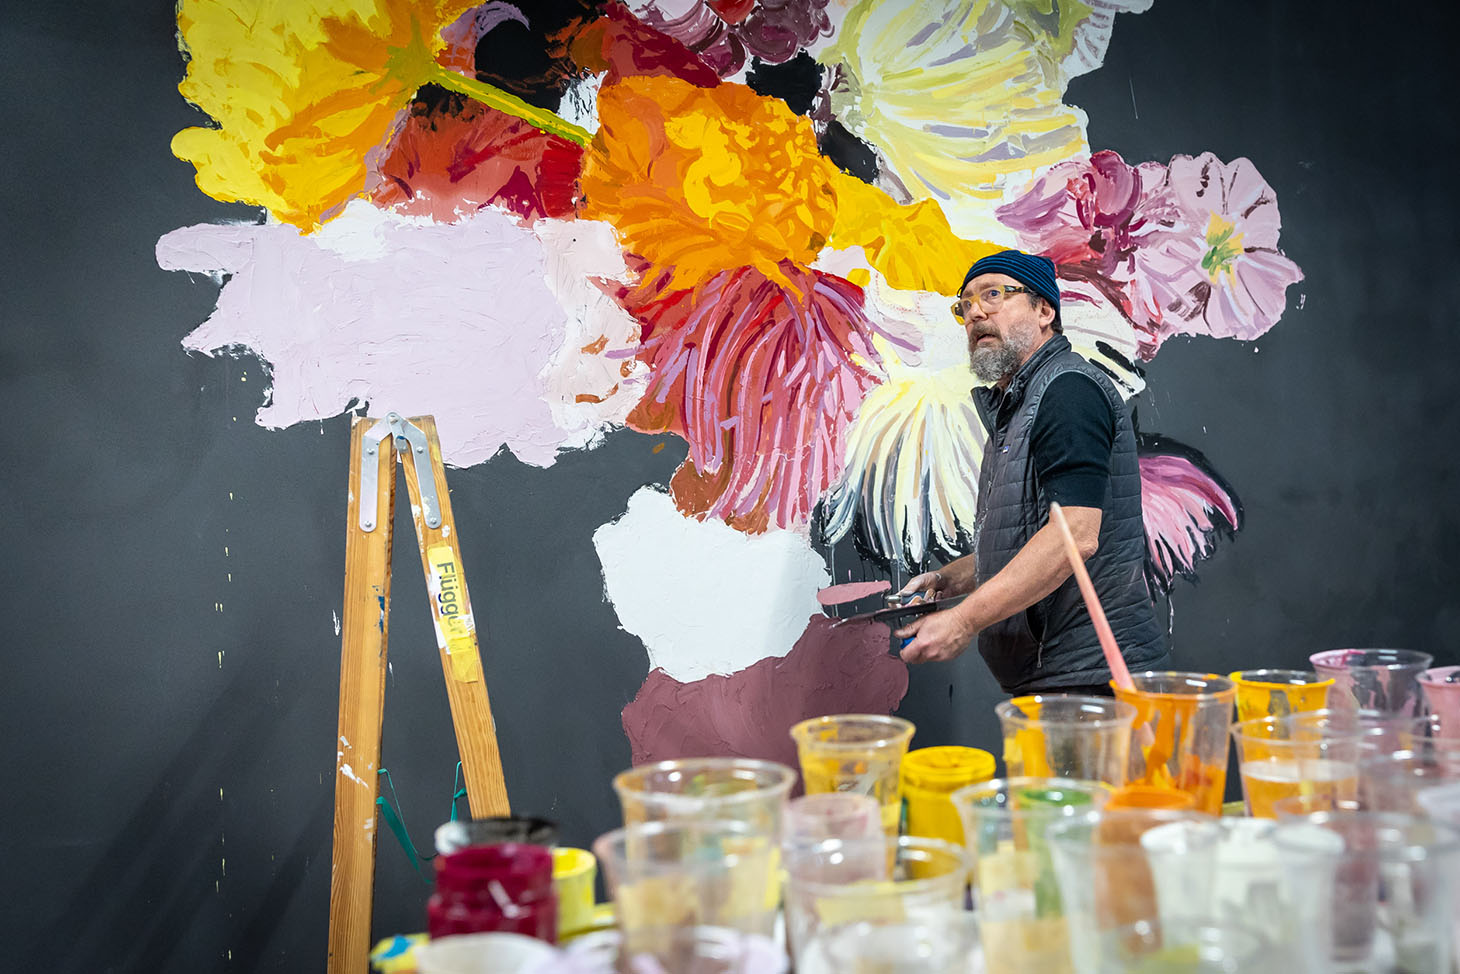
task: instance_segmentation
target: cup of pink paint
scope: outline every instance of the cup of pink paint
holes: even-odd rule
[[[1449,738],[1460,738],[1460,665],[1426,669],[1418,678],[1430,712],[1438,717],[1440,735]]]

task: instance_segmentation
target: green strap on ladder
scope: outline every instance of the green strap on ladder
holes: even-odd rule
[[[376,802],[381,817],[395,837],[423,882],[431,884],[421,867],[421,861],[431,861],[435,856],[420,857],[399,811],[399,800],[388,769],[380,768],[377,775],[383,776],[390,791],[392,801],[388,802],[383,794],[377,797]],[[458,821],[457,802],[468,795],[462,783],[462,762],[457,762],[451,802],[450,821]]]

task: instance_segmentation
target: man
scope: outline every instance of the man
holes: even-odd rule
[[[974,375],[993,386],[974,390],[976,405],[989,435],[981,468],[972,553],[913,579],[904,590],[941,598],[971,592],[961,605],[919,617],[896,634],[911,639],[900,654],[908,663],[953,659],[977,636],[980,653],[1004,691],[1015,695],[1038,691],[1109,694],[1110,672],[1070,567],[1059,527],[1048,520],[1050,502],[1060,503],[1121,650],[1132,671],[1167,668],[1167,652],[1144,575],[1145,544],[1135,434],[1130,416],[1110,379],[1073,350],[1061,331],[1059,291],[1054,266],[1048,259],[1010,250],[979,259],[966,275],[954,312],[965,327]]]

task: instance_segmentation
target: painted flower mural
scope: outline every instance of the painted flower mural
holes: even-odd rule
[[[948,297],[973,259],[1011,243],[1048,255],[1058,266],[1069,339],[1131,396],[1146,388],[1143,367],[1173,334],[1251,340],[1277,324],[1300,270],[1280,252],[1277,196],[1250,161],[1203,154],[1131,164],[1112,151],[1089,151],[1083,112],[1063,100],[1070,78],[1098,68],[1119,16],[1149,9],[1152,0],[1099,0],[1053,5],[1035,0],[585,0],[556,6],[458,0],[181,0],[177,26],[188,69],[179,91],[212,120],[176,134],[172,147],[210,197],[260,206],[263,224],[182,227],[158,241],[162,267],[212,274],[222,284],[216,312],[184,341],[207,355],[248,348],[268,362],[273,388],[256,421],[271,428],[357,409],[437,414],[448,463],[486,463],[502,448],[539,467],[621,429],[685,440],[688,456],[663,493],[646,489],[594,535],[609,598],[645,645],[654,671],[623,715],[636,758],[666,757],[682,746],[782,757],[784,725],[814,709],[893,709],[907,686],[899,664],[869,642],[838,651],[814,604],[830,546],[851,536],[873,571],[911,570],[967,547],[984,435],[972,408],[964,335],[947,313]],[[1141,461],[1153,582],[1167,588],[1241,524],[1241,503],[1199,452],[1147,434]],[[694,628],[726,594],[716,564],[754,598],[755,584],[776,579],[775,612],[729,641],[701,640]],[[664,614],[634,550],[647,546],[684,566],[682,612]],[[503,31],[541,57],[518,78],[492,54]]]

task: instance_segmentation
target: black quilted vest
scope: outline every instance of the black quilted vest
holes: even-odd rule
[[[1044,391],[1056,376],[1073,370],[1091,377],[1106,395],[1116,419],[1109,484],[1104,502],[1098,549],[1085,564],[1125,660],[1132,672],[1169,667],[1164,635],[1157,624],[1144,572],[1145,542],[1136,440],[1129,412],[1109,378],[1072,349],[1064,335],[1055,334],[1021,366],[1006,391],[981,387],[974,391],[975,404],[990,435],[981,467],[974,539],[979,584],[998,573],[1047,521],[1049,502],[1036,476],[1030,444],[1033,421]],[[1013,695],[1107,682],[1111,675],[1075,579],[1070,577],[1048,596],[1025,611],[985,628],[978,637],[978,649],[1003,690]]]

